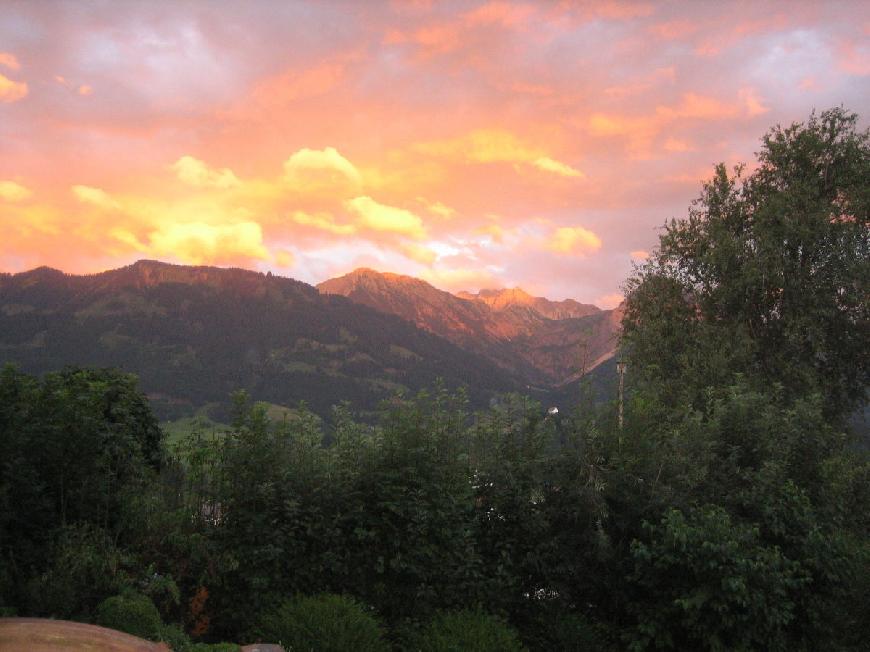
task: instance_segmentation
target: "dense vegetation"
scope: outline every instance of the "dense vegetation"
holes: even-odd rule
[[[623,353],[630,382],[621,428],[613,406],[580,405],[574,413],[549,417],[537,402],[509,394],[486,411],[470,412],[464,396],[437,386],[431,393],[385,402],[378,423],[359,422],[344,405],[335,408],[327,425],[303,408],[276,419],[242,393],[236,395],[231,427],[219,436],[199,431],[175,448],[167,448],[133,379],[117,372],[71,369],[34,378],[7,367],[0,376],[0,608],[7,612],[125,623],[184,648],[187,639],[218,642],[277,635],[323,651],[338,637],[364,649],[474,650],[865,650],[870,618],[870,457],[850,437],[845,421],[867,399],[870,188],[870,137],[849,113],[837,108],[765,136],[757,170],[746,177],[719,167],[686,219],[668,224],[655,257],[629,280]]]

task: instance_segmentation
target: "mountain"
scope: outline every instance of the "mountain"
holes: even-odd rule
[[[472,294],[468,292],[459,292],[456,296],[469,300],[484,303],[494,310],[499,311],[518,308],[525,308],[547,319],[556,320],[589,316],[601,312],[599,307],[589,304],[582,304],[572,299],[560,301],[552,301],[542,297],[531,296],[520,288],[511,289],[485,289],[476,294]]]
[[[342,295],[356,302],[403,318],[424,329],[448,339],[463,348],[483,355],[502,368],[524,377],[534,384],[557,385],[574,380],[611,357],[615,349],[622,314],[621,310],[603,310],[571,300],[557,302],[529,295],[520,289],[506,290],[484,290],[477,294],[463,293],[455,295],[439,290],[417,278],[365,269],[359,269],[346,275],[325,281],[317,286],[321,293]]]
[[[287,278],[243,270],[171,265],[153,261],[140,261],[130,266],[94,275],[76,276],[45,267],[18,274],[0,274],[0,363],[13,362],[29,373],[40,373],[73,364],[116,367],[136,373],[162,419],[188,415],[204,405],[226,406],[230,392],[245,388],[254,398],[289,407],[304,399],[317,414],[327,415],[332,404],[348,399],[355,409],[370,410],[397,390],[417,391],[442,378],[448,387],[467,386],[472,405],[485,406],[495,393],[527,390],[525,376],[403,319],[342,297],[321,293],[310,285]]]

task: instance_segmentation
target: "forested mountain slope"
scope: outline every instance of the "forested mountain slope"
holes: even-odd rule
[[[359,269],[349,274],[326,281],[317,286],[322,293],[343,295],[359,303],[402,317],[424,329],[442,336],[464,348],[484,355],[501,367],[523,375],[532,383],[543,385],[559,385],[576,379],[613,355],[616,346],[622,310],[603,310],[571,300],[557,302],[531,296],[519,289],[505,290],[484,290],[477,294],[462,293],[453,295],[416,278],[366,269]]]
[[[254,398],[290,407],[303,399],[319,414],[327,414],[332,404],[348,399],[355,409],[369,410],[399,390],[418,391],[442,377],[448,386],[467,385],[474,405],[485,405],[495,392],[527,390],[522,378],[486,359],[396,317],[339,297],[320,294],[315,288],[295,280],[238,269],[179,266],[141,260],[130,266],[90,276],[69,275],[46,267],[14,275],[0,275],[0,362],[14,362],[27,372],[40,373],[73,364],[116,367],[136,373],[162,419],[189,414],[206,403],[227,404],[227,396],[236,389],[247,389]]]

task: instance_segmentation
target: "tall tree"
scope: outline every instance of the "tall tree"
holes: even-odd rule
[[[627,282],[628,304],[624,323],[625,339],[636,369],[674,391],[674,378],[686,380],[681,390],[716,385],[737,371],[756,379],[761,386],[777,383],[785,388],[787,399],[817,393],[822,395],[828,417],[842,417],[866,400],[870,354],[868,290],[870,286],[870,132],[858,130],[858,116],[838,107],[787,127],[775,126],[763,139],[756,169],[747,176],[742,165],[731,174],[720,164],[685,218],[667,223],[657,254]]]

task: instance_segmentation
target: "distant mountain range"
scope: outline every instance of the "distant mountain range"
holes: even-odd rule
[[[589,372],[614,354],[622,313],[622,309],[606,310],[571,300],[555,301],[529,295],[520,289],[484,290],[475,295],[465,292],[455,295],[437,289],[422,280],[407,276],[378,272],[368,269],[359,269],[344,276],[328,280],[317,286],[321,293],[342,295],[358,303],[399,316],[466,349],[483,355],[503,368],[519,374],[533,383],[551,386],[564,384]]]
[[[432,386],[439,377],[449,387],[467,386],[473,407],[486,406],[497,393],[520,391],[548,403],[575,395],[572,382],[613,355],[620,314],[571,301],[552,302],[514,289],[455,296],[412,277],[361,270],[320,284],[318,288],[287,278],[238,269],[171,265],[153,261],[140,261],[130,266],[93,275],[70,275],[45,267],[17,274],[0,274],[0,362],[11,362],[34,374],[73,364],[118,367],[137,374],[161,418],[183,417],[211,404],[214,417],[224,417],[229,393],[244,388],[255,398],[291,408],[302,399],[316,412],[326,416],[333,404],[345,400],[364,414],[399,391],[410,392]]]

